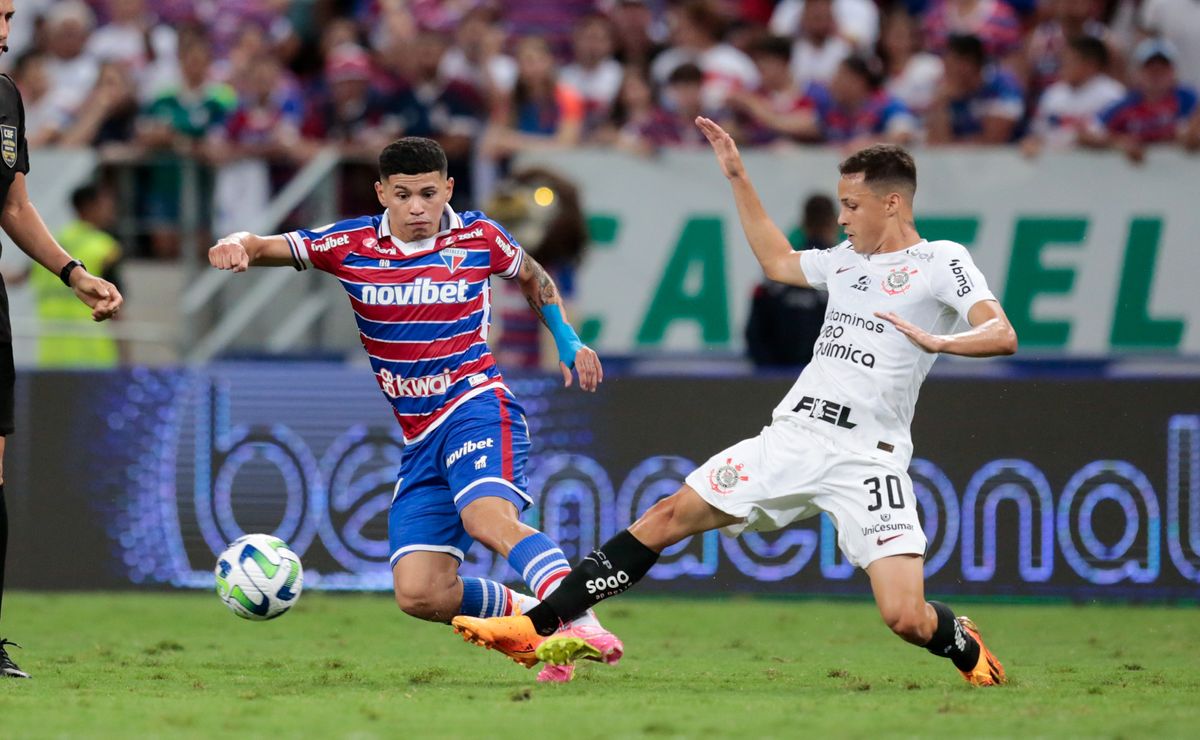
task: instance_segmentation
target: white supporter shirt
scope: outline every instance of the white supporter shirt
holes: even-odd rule
[[[1039,100],[1032,126],[1032,133],[1043,139],[1048,146],[1054,148],[1064,148],[1076,143],[1081,128],[1094,131],[1102,129],[1097,116],[1111,105],[1122,99],[1125,93],[1124,85],[1101,73],[1077,88],[1061,80],[1048,87]]]
[[[848,449],[871,457],[887,459],[906,469],[912,456],[910,426],[920,386],[937,356],[921,350],[891,324],[874,316],[875,312],[892,312],[933,334],[949,333],[977,302],[995,298],[965,247],[953,241],[921,242],[905,250],[866,257],[855,252],[848,241],[827,250],[808,250],[800,253],[801,267],[811,286],[829,291],[825,320],[811,360],[772,416],[797,418],[818,433],[835,440]]]

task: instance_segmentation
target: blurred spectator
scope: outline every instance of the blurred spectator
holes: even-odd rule
[[[803,4],[798,36],[793,47],[792,58],[793,75],[798,84],[805,85],[811,82],[828,83],[842,61],[853,53],[853,47],[848,41],[839,35],[832,0],[810,0]]]
[[[139,107],[136,89],[131,75],[125,63],[118,61],[104,62],[100,67],[96,84],[87,101],[64,131],[58,143],[64,146],[87,146],[106,149],[130,144],[136,138]]]
[[[745,332],[748,354],[756,367],[792,367],[806,364],[811,361],[814,347],[824,320],[828,294],[817,290],[765,280],[755,288]],[[837,242],[838,230],[835,204],[828,196],[812,195],[805,201],[801,225],[805,241],[802,249],[828,249]]]
[[[702,115],[718,120],[725,118],[724,112],[707,108],[704,103],[703,88],[704,74],[696,64],[686,63],[676,68],[671,74],[663,95],[663,101],[651,118],[638,126],[630,144],[632,150],[645,154],[650,154],[664,147],[698,147],[707,145],[707,141],[694,122],[696,117]]]
[[[1011,142],[1019,133],[1018,127],[1024,112],[1023,94],[1012,76],[995,65],[987,65],[983,42],[976,36],[951,36],[948,40],[944,59],[945,75],[927,116],[928,142],[932,144],[958,143],[1001,144]]]
[[[692,63],[702,69],[704,103],[706,108],[721,108],[729,93],[736,89],[752,89],[758,85],[757,71],[747,55],[722,40],[728,23],[714,0],[688,0],[680,5],[671,7],[668,12],[671,29],[672,46],[655,58],[650,69],[652,78],[658,84],[666,83],[675,70],[683,64]]]
[[[554,57],[565,58],[569,52],[572,30],[580,20],[594,11],[595,0],[503,0],[504,19],[512,34],[521,38],[533,37],[544,40]]]
[[[917,131],[917,122],[909,110],[898,100],[882,89],[882,77],[873,60],[858,56],[852,56],[841,63],[830,84],[828,94],[816,97],[816,114],[821,140],[841,145],[848,150],[855,150],[877,142],[904,144],[911,142]]]
[[[782,140],[816,140],[819,135],[815,125],[812,102],[792,75],[791,63],[792,45],[788,39],[778,36],[767,36],[759,39],[751,46],[750,53],[759,73],[760,87],[754,92],[736,92],[729,97],[730,106],[739,113],[737,139],[749,145],[763,145]]]
[[[620,149],[639,154],[649,154],[649,149],[644,146],[639,132],[655,118],[658,110],[656,106],[654,88],[645,69],[634,65],[627,65],[624,69],[621,85],[606,122],[590,138],[591,143],[615,146]]]
[[[1200,115],[1197,111],[1197,93],[1192,88],[1179,84],[1175,70],[1178,53],[1168,41],[1147,38],[1134,49],[1133,58],[1139,68],[1134,75],[1132,88],[1123,99],[1103,112],[1100,117],[1104,129],[1102,133],[1087,140],[1090,144],[1121,149],[1134,163],[1143,160],[1146,144],[1179,143],[1189,150],[1200,148]]]
[[[1143,32],[1161,37],[1173,44],[1177,54],[1177,73],[1180,81],[1194,89],[1200,89],[1200,3],[1195,0],[1143,0],[1139,20]]]
[[[499,23],[496,12],[487,6],[480,6],[466,15],[455,31],[455,42],[442,58],[440,71],[442,78],[448,81],[460,82],[473,86],[483,98],[488,100],[511,93],[516,83],[518,74],[517,63],[513,58],[502,53],[505,39],[505,32]]]
[[[137,126],[137,141],[147,149],[192,158],[203,156],[205,140],[219,130],[236,107],[236,93],[228,85],[211,81],[212,48],[202,32],[190,29],[181,33],[178,53],[181,73],[180,85],[163,93],[148,106]],[[144,199],[141,204],[151,235],[150,250],[154,256],[171,257],[178,253],[180,202],[184,176],[179,159],[169,158],[160,161],[148,172],[140,190]],[[199,189],[204,195],[201,200],[206,201],[212,185],[202,171],[197,171]],[[206,214],[198,214],[199,223],[210,222]]]
[[[46,35],[47,47],[50,54],[47,68],[51,84],[50,95],[60,108],[72,114],[83,104],[89,91],[93,88],[98,70],[96,62],[84,52],[88,37],[95,25],[95,17],[91,9],[84,3],[77,0],[65,0],[54,5],[49,11],[46,18]]]
[[[875,44],[880,34],[880,20],[879,9],[872,0],[832,0],[832,13],[841,36],[861,51],[867,51]],[[805,4],[805,0],[782,0],[776,5],[770,20],[770,31],[774,34],[787,37],[794,37],[800,32]]]
[[[40,328],[37,341],[39,366],[46,368],[107,368],[116,366],[120,358],[118,343],[110,336],[107,325],[99,325],[92,321],[91,310],[68,291],[64,291],[58,276],[46,270],[34,269],[29,276],[36,303],[38,320],[54,324]],[[124,287],[115,274],[121,257],[120,245],[109,232],[115,227],[117,216],[116,199],[111,191],[102,186],[90,184],[78,188],[72,193],[71,202],[78,217],[55,234],[59,243],[73,258],[81,260],[98,275],[113,282],[124,293]]]
[[[180,85],[161,94],[149,105],[139,126],[139,137],[144,144],[152,148],[172,148],[183,154],[197,154],[199,146],[206,137],[222,126],[237,104],[236,93],[229,85],[211,81],[212,49],[204,35],[189,33],[181,40],[178,52],[181,75]]]
[[[446,152],[449,175],[456,180],[452,204],[457,210],[466,210],[474,203],[471,159],[475,142],[482,133],[488,114],[486,103],[474,86],[444,79],[439,72],[441,60],[448,47],[447,40],[438,34],[426,32],[419,35],[413,44],[401,50],[410,67],[409,90],[398,93],[401,98],[408,97],[418,108],[404,115],[407,135],[425,136],[436,140]]]
[[[113,0],[109,3],[110,19],[108,23],[95,30],[88,39],[86,49],[88,55],[99,62],[122,62],[132,74],[141,100],[148,101],[165,89],[178,83],[177,47],[178,39],[174,28],[168,24],[156,22],[146,0]]]
[[[35,49],[24,53],[16,60],[13,77],[21,93],[25,114],[25,125],[28,147],[35,148],[51,144],[57,140],[71,119],[70,111],[63,109],[58,99],[51,95],[51,82],[48,69],[48,58],[46,54]]]
[[[294,33],[287,12],[292,0],[205,0],[196,4],[196,18],[206,26],[214,48],[223,56],[229,51],[244,28],[252,24],[264,29],[272,44],[283,44],[289,42]]]
[[[302,145],[301,132],[304,116],[304,104],[298,85],[287,76],[279,60],[268,51],[262,51],[249,64],[239,92],[237,107],[223,127],[215,132],[206,143],[207,160],[217,168],[214,190],[214,230],[218,233],[230,233],[247,223],[251,223],[268,207],[272,190],[270,163],[275,162],[293,162],[305,158],[312,150]]]
[[[575,29],[573,49],[574,61],[562,69],[559,79],[580,93],[585,103],[585,129],[589,132],[599,126],[607,117],[621,83],[623,73],[620,63],[614,59],[614,28],[611,21],[603,15],[590,15],[581,20]]]
[[[1043,5],[1048,17],[1035,27],[1029,35],[1025,52],[1022,56],[1021,78],[1025,80],[1030,101],[1035,100],[1051,85],[1060,79],[1060,74],[1069,40],[1083,35],[1107,42],[1108,30],[1096,17],[1096,0],[1044,0]],[[1119,63],[1100,71],[1105,72],[1119,68]],[[1108,57],[1114,57],[1110,48]]]
[[[614,0],[608,14],[616,28],[615,43],[616,41],[615,56],[625,67],[634,66],[648,68],[651,61],[662,49],[661,41],[666,35],[664,24],[660,23],[645,0]]]
[[[1109,67],[1108,49],[1104,42],[1092,36],[1080,35],[1071,40],[1064,54],[1060,80],[1051,85],[1042,95],[1037,104],[1029,135],[1022,141],[1022,150],[1028,155],[1034,155],[1044,147],[1060,149],[1072,146],[1079,142],[1080,135],[1097,129],[1099,114],[1124,97],[1125,90],[1123,85],[1104,73]]]
[[[918,116],[923,115],[932,103],[938,86],[944,74],[944,65],[940,57],[922,50],[920,25],[902,6],[887,14],[884,19],[879,46],[879,54],[884,66],[885,89]]]
[[[1019,50],[1021,42],[1021,31],[1020,22],[1011,6],[1001,0],[935,0],[924,16],[923,25],[927,49],[937,53],[946,52],[950,37],[957,35],[970,35],[979,38],[983,45],[986,57],[993,61],[1002,61]]]
[[[576,146],[582,139],[584,112],[583,99],[575,89],[557,79],[554,59],[547,44],[541,39],[526,36],[518,42],[516,53],[519,75],[510,99],[497,105],[480,149],[485,156],[500,159],[527,149],[562,148]]]
[[[403,133],[403,124],[388,100],[372,83],[372,63],[366,50],[356,45],[344,44],[332,50],[327,58],[323,76],[324,86],[315,103],[311,106],[303,126],[303,133],[307,138],[316,139],[335,144],[346,154],[353,157],[374,158],[380,149]]]
[[[572,182],[551,171],[535,168],[515,173],[500,183],[484,209],[489,217],[501,221],[528,253],[551,274],[561,293],[566,311],[571,309],[575,291],[575,273],[583,257],[588,241],[587,226],[578,189]],[[495,349],[497,360],[508,367],[553,369],[557,367],[557,354],[548,333],[542,332],[536,315],[531,312],[518,284],[514,281],[504,281],[497,289],[495,312],[499,320]]]

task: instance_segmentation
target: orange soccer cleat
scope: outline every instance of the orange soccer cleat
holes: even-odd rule
[[[978,660],[974,668],[969,671],[960,671],[966,681],[976,686],[989,686],[1006,684],[1007,680],[1002,664],[986,646],[975,623],[966,616],[959,616],[957,619],[961,627],[978,643],[980,651]]]
[[[514,616],[483,618],[464,616],[455,616],[451,623],[455,632],[463,637],[465,641],[503,653],[514,661],[530,669],[540,661],[535,653],[537,648],[545,639],[535,631],[532,623],[526,616]]]

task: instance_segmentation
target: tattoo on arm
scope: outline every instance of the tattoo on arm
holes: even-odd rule
[[[541,321],[546,323],[541,309],[544,306],[560,302],[557,289],[552,279],[541,265],[531,257],[526,254],[523,269],[528,269],[528,275],[533,278],[535,289],[526,292],[525,297],[531,308]]]

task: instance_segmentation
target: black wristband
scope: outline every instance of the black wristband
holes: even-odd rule
[[[60,270],[59,275],[62,282],[70,288],[70,276],[73,270],[78,267],[86,269],[84,263],[78,259],[72,259]]]

